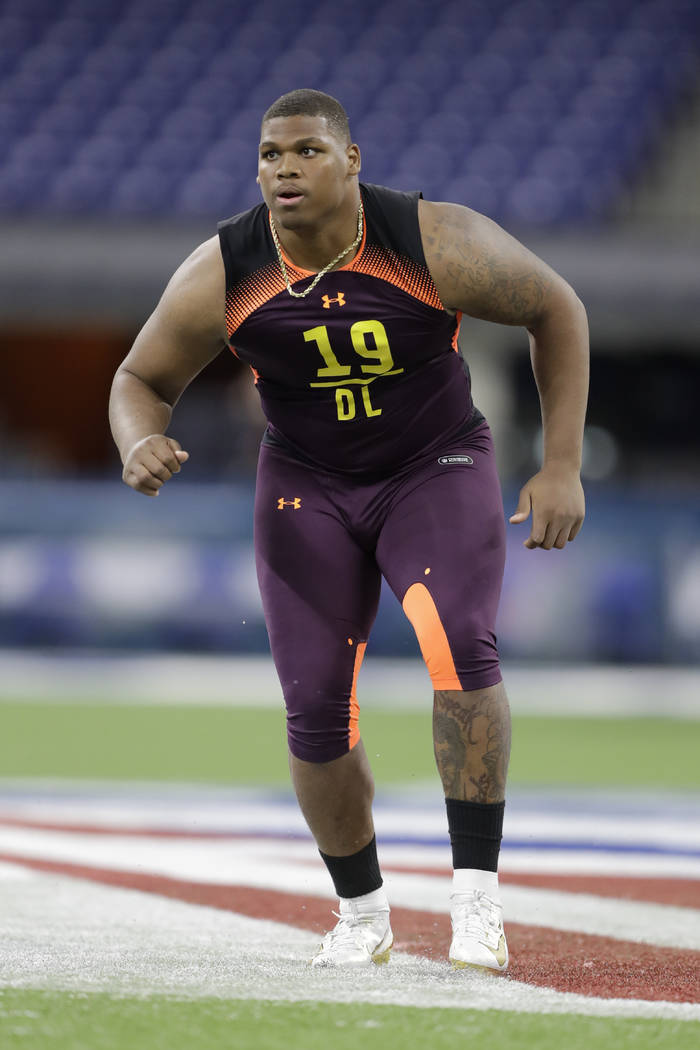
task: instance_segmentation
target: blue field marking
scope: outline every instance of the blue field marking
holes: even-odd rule
[[[580,840],[528,839],[521,840],[503,838],[502,850],[525,850],[547,852],[559,851],[566,852],[591,852],[613,854],[633,854],[691,858],[700,858],[700,848],[691,848],[657,845],[646,843],[606,843],[598,841]],[[271,841],[276,840],[306,842],[313,842],[309,831],[291,831],[284,828],[260,830],[240,828],[236,829],[213,829],[205,831],[187,830],[182,833],[187,838],[240,838]],[[415,836],[387,834],[377,830],[377,841],[379,846],[406,846],[448,848],[449,842],[447,831],[441,836]]]
[[[133,819],[141,829],[198,839],[250,839],[312,842],[291,789],[130,782],[78,782],[65,780],[9,778],[0,780],[0,814],[59,823],[100,823],[102,807],[123,809],[123,822],[128,826]],[[691,792],[630,791],[514,789],[509,793],[503,851],[630,856],[700,860],[700,840],[697,817],[700,807],[700,794]],[[414,785],[407,789],[393,788],[378,791],[375,810],[379,843],[387,846],[436,848],[449,851],[444,805],[438,786],[430,784]],[[553,818],[572,817],[564,826],[565,834],[544,825]],[[508,816],[518,819],[511,836],[508,832]],[[616,839],[615,826],[625,830],[624,842]],[[666,822],[673,822],[673,836],[664,834]],[[607,826],[598,830],[596,819],[605,818]],[[245,811],[248,806],[256,807],[257,815]],[[420,824],[405,820],[409,813]],[[577,821],[585,821],[587,826],[577,828]]]

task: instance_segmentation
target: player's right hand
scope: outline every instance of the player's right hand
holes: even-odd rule
[[[171,437],[160,434],[154,434],[142,439],[133,446],[125,459],[122,477],[124,482],[137,491],[149,496],[157,496],[162,485],[181,469],[181,464],[187,461],[189,454],[182,449],[178,441]]]

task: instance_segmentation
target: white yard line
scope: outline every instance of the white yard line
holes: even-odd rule
[[[27,783],[26,794],[3,793],[0,780],[0,816],[64,824],[96,824],[106,828],[174,830],[197,833],[289,833],[308,834],[307,826],[295,801],[269,798],[233,794],[217,803],[209,799],[198,802],[194,788],[189,797],[136,798],[120,797],[116,788],[110,795],[103,784],[92,798],[83,787],[84,794],[66,798],[37,786],[37,798],[31,795],[31,782]],[[609,813],[602,815],[585,810],[585,795],[576,810],[552,811],[544,798],[538,806],[525,804],[517,799],[505,810],[504,839],[524,844],[531,840],[535,850],[537,842],[560,843],[563,851],[569,843],[621,852],[627,847],[640,846],[639,852],[696,850],[700,862],[700,823],[695,812],[676,815],[671,800],[664,815],[615,811],[614,797],[610,798]],[[410,798],[398,805],[378,800],[374,808],[378,837],[419,839],[447,841],[447,823],[443,804],[436,787],[431,802],[414,803]]]
[[[497,977],[453,971],[448,965],[394,952],[390,966],[352,974],[314,971],[307,965],[318,937],[291,927],[128,890],[98,886],[58,876],[29,873],[20,866],[4,865],[0,872],[4,892],[0,896],[0,925],[3,930],[3,950],[0,956],[0,986],[141,995],[163,993],[191,997],[384,1004],[488,1010],[514,1010],[532,1013],[577,1013],[600,1016],[700,1021],[700,1005],[594,998],[555,991]]]
[[[309,843],[307,855],[290,856],[283,848],[275,854],[267,844],[249,840],[226,841],[167,839],[113,835],[106,836],[0,827],[0,853],[124,871],[134,871],[216,885],[241,885],[335,899],[328,876]],[[700,950],[700,910],[654,903],[612,899],[593,895],[507,885],[501,887],[505,912],[509,921],[613,937],[660,946]],[[393,905],[442,913],[448,909],[450,877],[386,872],[386,886]],[[420,848],[416,848],[416,866],[420,866]],[[283,882],[280,878],[281,865],[285,866]]]

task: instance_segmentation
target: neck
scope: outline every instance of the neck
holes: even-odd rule
[[[356,238],[358,225],[358,213],[361,203],[359,185],[356,191],[336,210],[317,224],[290,228],[275,222],[275,228],[282,248],[289,259],[300,268],[309,271],[318,271],[322,269],[344,249],[349,247]],[[334,268],[346,265],[358,253],[359,245],[341,258]]]

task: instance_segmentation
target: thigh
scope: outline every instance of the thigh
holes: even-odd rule
[[[256,567],[273,657],[287,704],[292,745],[296,723],[301,731],[292,750],[303,759],[325,761],[342,753],[358,739],[354,685],[377,607],[381,577],[374,558],[357,544],[315,471],[288,458],[276,449],[264,446],[261,452],[256,491],[255,522]]]
[[[502,583],[505,558],[505,524],[500,485],[495,466],[489,429],[483,425],[471,438],[422,466],[398,487],[382,529],[377,550],[377,563],[414,627],[435,689],[473,690],[495,684],[501,680],[496,642],[495,623]]]

